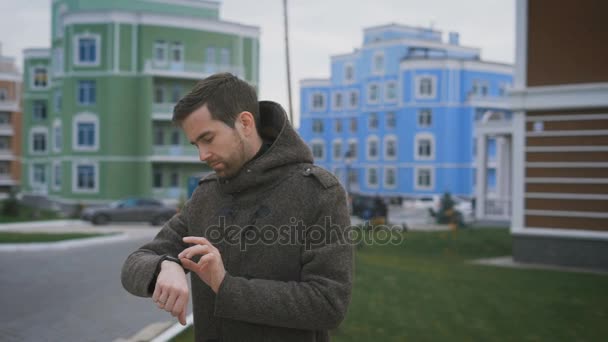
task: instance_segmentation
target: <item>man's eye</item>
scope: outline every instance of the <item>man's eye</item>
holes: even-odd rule
[[[214,137],[209,137],[211,138],[207,138],[203,140],[205,143],[210,143],[212,142]]]

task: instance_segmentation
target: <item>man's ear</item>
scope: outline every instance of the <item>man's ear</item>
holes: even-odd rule
[[[247,135],[249,135],[256,132],[255,125],[255,121],[252,113],[251,113],[247,111],[244,111],[239,114],[237,121],[241,126],[243,130],[243,132]]]

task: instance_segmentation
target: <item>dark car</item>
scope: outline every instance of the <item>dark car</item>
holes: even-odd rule
[[[148,222],[153,225],[162,225],[173,216],[177,212],[176,208],[170,207],[157,200],[142,198],[129,198],[121,201],[114,202],[106,206],[93,207],[84,209],[81,216],[82,220],[90,221],[94,224],[99,225],[107,224],[109,222]]]

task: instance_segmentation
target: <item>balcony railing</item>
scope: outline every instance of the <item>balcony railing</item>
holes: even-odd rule
[[[14,133],[14,129],[12,125],[10,124],[0,124],[0,136],[12,136]]]
[[[0,186],[9,186],[16,185],[19,183],[10,177],[12,176],[4,174],[0,174]]]
[[[14,160],[15,158],[15,157],[12,150],[8,149],[0,149],[0,160],[6,161],[7,160]]]
[[[511,199],[507,198],[502,198],[498,199],[486,199],[485,204],[485,213],[486,217],[490,218],[503,219],[507,219],[507,220],[511,218],[511,214],[512,206]]]
[[[160,146],[156,145],[158,146],[153,146],[152,156],[151,157],[152,161],[161,162],[191,163],[200,163],[199,157],[197,152],[195,148],[187,146],[175,145]]]
[[[176,103],[154,103],[152,107],[152,116],[153,120],[164,121],[171,121],[172,119],[172,115],[175,104]]]
[[[467,98],[467,105],[474,107],[492,108],[503,109],[509,109],[509,99],[505,96],[493,96],[485,95],[487,96],[479,95],[469,95]]]
[[[14,112],[18,112],[19,110],[19,102],[14,100],[0,100],[0,111]]]
[[[157,76],[175,77],[184,78],[200,79],[219,72],[230,72],[241,78],[244,78],[244,69],[242,66],[201,63],[184,62],[182,63],[167,62],[163,63],[153,60],[145,60],[144,73]]]

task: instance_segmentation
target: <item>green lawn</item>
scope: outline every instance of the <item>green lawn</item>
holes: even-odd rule
[[[15,243],[23,243],[46,242],[54,242],[58,241],[67,240],[87,238],[109,235],[111,234],[80,233],[29,233],[7,232],[0,232],[0,244]]]
[[[346,319],[334,333],[332,341],[568,341],[604,341],[608,333],[608,276],[550,271],[512,269],[468,264],[466,260],[511,254],[510,234],[504,229],[466,229],[455,232],[428,233],[416,232],[404,233],[405,239],[400,246],[367,246],[357,251],[353,299]],[[193,341],[192,332],[188,333],[174,341]]]
[[[3,209],[6,201],[0,201],[0,223],[12,223],[30,221],[52,220],[57,219],[62,219],[59,214],[53,211],[43,210],[39,210],[19,204],[18,207],[18,216],[10,216],[3,214],[1,209]]]

